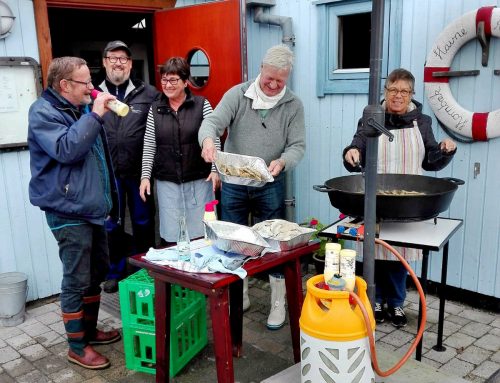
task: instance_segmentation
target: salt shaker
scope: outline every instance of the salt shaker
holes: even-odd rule
[[[181,261],[182,260],[190,260],[190,242],[187,225],[186,221],[186,217],[183,215],[179,217],[179,227],[177,243],[177,250]]]

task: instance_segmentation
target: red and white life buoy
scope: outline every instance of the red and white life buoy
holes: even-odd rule
[[[427,57],[424,72],[425,89],[428,101],[438,120],[448,128],[461,135],[478,140],[485,141],[491,138],[500,136],[500,109],[491,112],[481,113],[468,111],[457,103],[451,92],[449,84],[449,77],[435,77],[432,73],[449,71],[454,57],[462,46],[477,36],[476,31],[480,22],[484,22],[484,28],[486,36],[500,37],[500,9],[493,6],[479,8],[467,13],[447,26],[439,35]]]

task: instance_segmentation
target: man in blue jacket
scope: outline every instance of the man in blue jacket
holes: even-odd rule
[[[154,87],[138,79],[131,79],[132,61],[132,52],[123,41],[117,40],[108,43],[103,52],[103,66],[106,72],[106,79],[98,86],[102,90],[110,93],[130,106],[131,111],[123,118],[111,112],[103,117],[105,122],[104,126],[109,144],[113,167],[117,181],[120,204],[120,209],[115,212],[106,223],[110,258],[110,270],[103,288],[105,292],[110,293],[116,292],[118,288],[118,281],[126,276],[126,259],[128,255],[146,252],[155,245],[155,212],[153,195],[149,195],[146,201],[142,200],[139,194],[144,137],[147,117],[152,102],[159,98],[160,92]],[[127,205],[129,210],[132,229],[132,241],[131,246],[127,246],[127,237],[124,230],[125,211]]]
[[[75,57],[61,57],[53,60],[49,66],[47,82],[48,86],[39,99],[32,104],[29,111],[28,143],[30,154],[31,179],[29,186],[30,202],[44,211],[48,225],[58,243],[63,272],[60,297],[62,314],[69,344],[68,361],[90,369],[101,369],[109,366],[109,360],[94,350],[92,345],[113,343],[121,338],[119,331],[104,332],[96,328],[100,301],[101,286],[109,267],[109,259],[104,221],[109,215],[116,197],[116,186],[108,152],[102,117],[108,111],[107,102],[116,98],[108,93],[99,93],[90,112],[88,106],[91,102],[90,94],[93,87],[88,66],[83,59]]]

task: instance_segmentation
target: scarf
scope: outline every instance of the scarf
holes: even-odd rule
[[[257,110],[265,110],[273,108],[281,99],[284,95],[286,91],[286,85],[280,93],[275,96],[267,96],[261,89],[259,83],[260,77],[260,73],[253,83],[249,87],[244,95],[249,98],[253,100],[252,105],[252,109]]]

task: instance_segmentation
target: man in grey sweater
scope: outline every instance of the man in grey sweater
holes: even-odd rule
[[[284,172],[293,168],[302,159],[305,149],[305,133],[303,104],[297,96],[286,87],[293,63],[293,52],[285,45],[278,45],[270,48],[266,53],[262,62],[259,76],[254,80],[235,86],[227,91],[213,113],[203,120],[198,136],[204,160],[208,162],[215,162],[216,155],[215,138],[222,136],[227,126],[228,134],[224,147],[226,152],[260,157],[264,159],[275,180],[261,187],[254,187],[223,183],[221,191],[222,220],[247,225],[249,214],[258,222],[270,219],[285,218],[285,181]],[[285,321],[285,309],[284,305],[285,293],[284,279],[282,274],[271,274],[270,278],[271,288],[271,311],[267,324],[268,328],[275,329],[281,328]],[[247,292],[247,280],[244,282],[244,309],[249,307]]]

